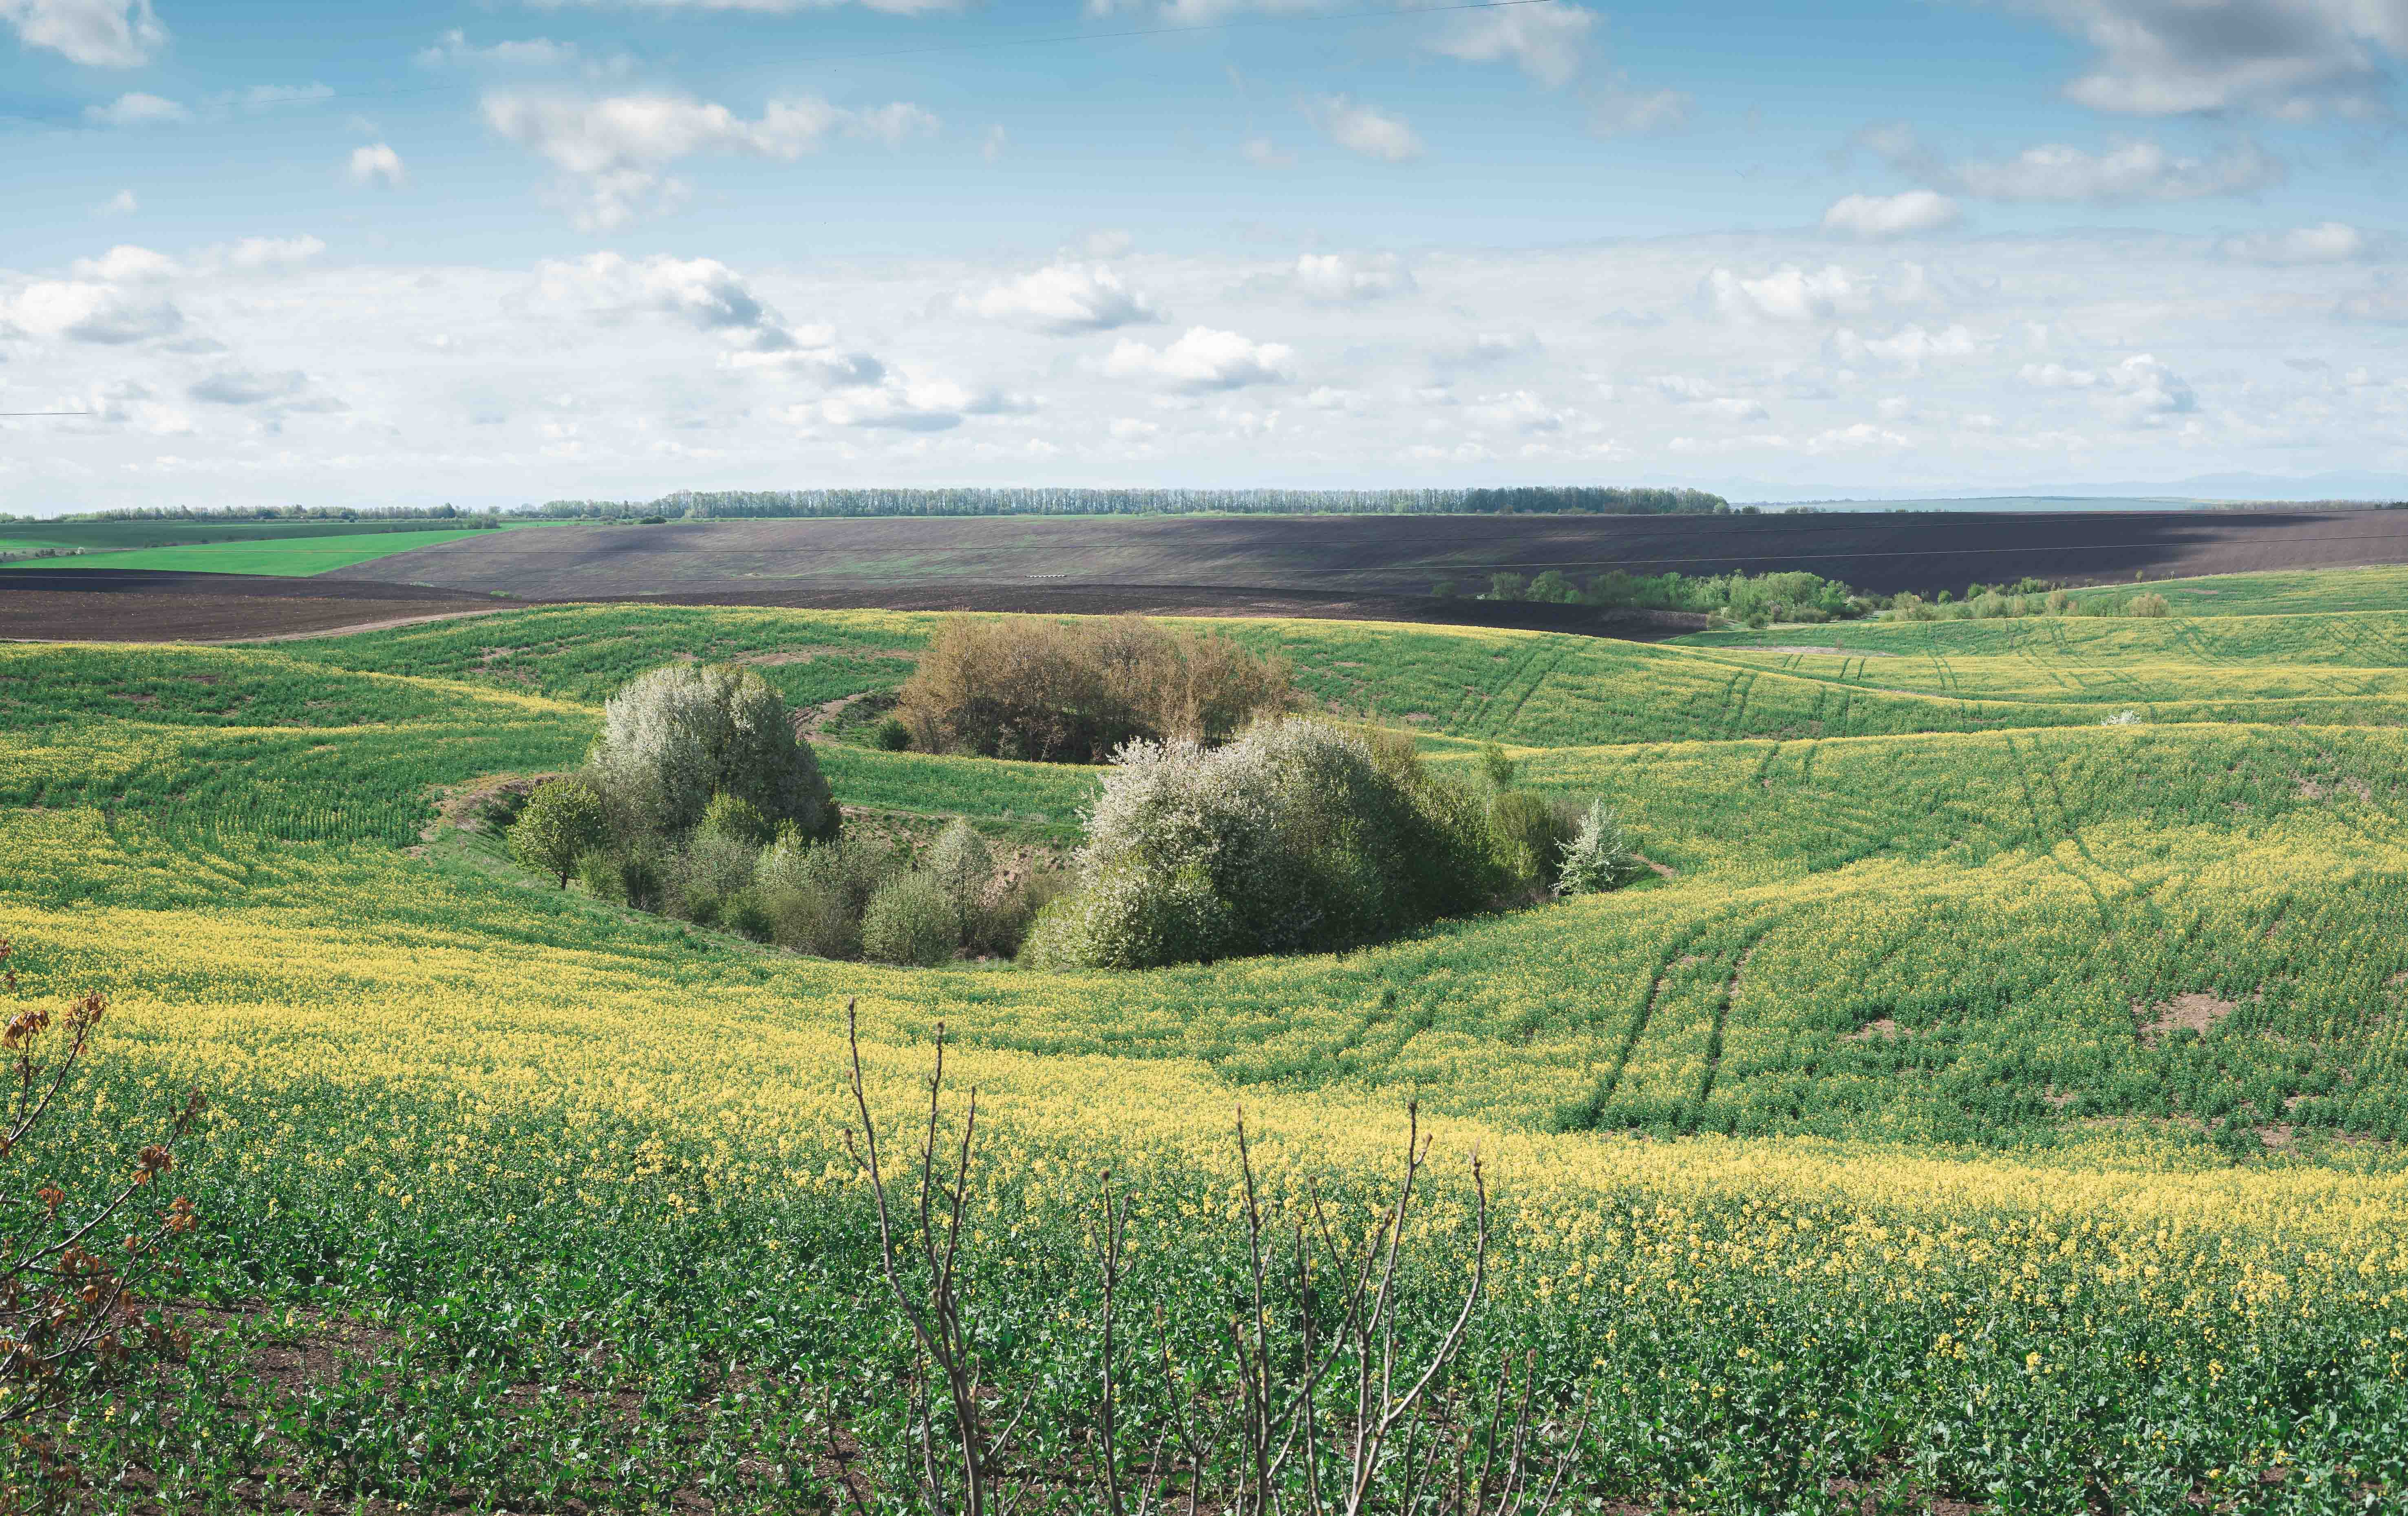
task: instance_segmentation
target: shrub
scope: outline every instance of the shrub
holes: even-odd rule
[[[605,704],[601,731],[588,756],[589,773],[621,801],[632,827],[656,832],[686,830],[701,821],[713,797],[724,794],[742,800],[773,824],[792,820],[805,836],[832,836],[841,820],[809,744],[796,738],[784,700],[756,671],[729,666],[681,664],[660,669],[633,680]]]
[[[1054,761],[1098,762],[1123,744],[1140,738],[1219,744],[1260,715],[1287,708],[1295,700],[1292,674],[1283,658],[1259,659],[1225,637],[1172,633],[1137,616],[1066,623],[1032,618],[950,620],[939,629],[899,694],[896,715],[919,750]]]
[[[995,872],[992,853],[982,838],[967,821],[956,817],[944,828],[931,848],[926,871],[955,911],[956,938],[968,941],[985,906]]]
[[[1935,608],[1911,593],[1901,593],[1895,600],[1891,614],[1893,619],[1909,622],[1928,622],[1939,618]]]
[[[704,926],[717,925],[724,918],[724,908],[731,898],[750,888],[754,879],[758,849],[739,840],[721,833],[697,830],[671,863],[667,891],[667,913]]]
[[[2170,613],[2170,604],[2162,595],[2153,592],[2143,592],[2130,598],[2124,605],[2124,614],[2128,616],[2153,618],[2166,617]]]
[[[1499,744],[1493,743],[1484,744],[1480,753],[1484,776],[1492,787],[1500,790],[1507,788],[1513,783],[1517,770],[1514,760],[1508,756]]]
[[[1065,872],[1050,868],[1034,871],[1018,878],[994,897],[981,913],[964,946],[972,950],[1008,957],[1020,953],[1038,917],[1057,899],[1070,891],[1072,881]]]
[[[2064,589],[2057,588],[2047,591],[2044,602],[2046,614],[2053,615],[2062,615],[2067,614],[2072,603],[2072,597]]]
[[[911,873],[896,877],[879,889],[868,903],[861,927],[862,950],[870,959],[891,963],[930,966],[953,958],[961,941],[956,909],[940,885],[927,873]]]
[[[875,729],[874,738],[877,746],[884,751],[896,752],[908,750],[911,744],[911,735],[909,727],[896,716],[890,715],[882,720]]]
[[[1553,885],[1563,851],[1580,826],[1580,813],[1567,801],[1557,801],[1525,790],[1507,790],[1495,794],[1488,803],[1487,821],[1498,864],[1512,879],[1527,888],[1545,889]]]
[[[1103,871],[1076,893],[1057,899],[1039,913],[1029,932],[1024,955],[1032,967],[1051,969],[1087,967],[1135,969],[1171,963],[1211,960],[1238,948],[1243,938],[1240,924],[1201,864],[1192,863],[1164,876],[1125,865]]]
[[[551,780],[538,787],[507,834],[509,853],[522,866],[554,876],[564,889],[580,854],[605,844],[609,832],[608,814],[601,796],[582,779],[573,777]]]
[[[1466,790],[1426,774],[1407,733],[1368,735],[1322,722],[1290,719],[1259,724],[1218,752],[1185,744],[1134,743],[1123,749],[1088,813],[1078,894],[1054,903],[1031,932],[1041,960],[1129,966],[1245,953],[1337,948],[1369,941],[1488,903],[1499,883],[1476,800]]]
[[[1553,892],[1559,897],[1611,891],[1646,870],[1630,845],[1617,816],[1601,800],[1593,801],[1580,820],[1574,836],[1561,847],[1559,867]]]
[[[698,825],[699,831],[740,843],[754,848],[767,846],[777,834],[778,827],[755,806],[741,797],[723,792],[712,797]]]

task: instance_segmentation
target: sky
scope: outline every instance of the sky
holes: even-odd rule
[[[2233,495],[2408,493],[2408,253],[2399,72],[2408,57],[2408,0],[1831,0],[1827,5],[1307,0],[496,0],[325,7],[249,0],[0,0],[0,511],[30,514],[146,505],[512,505],[562,498],[647,498],[673,489],[893,484],[1385,486],[1550,483],[1693,484],[1752,499],[2041,492],[2093,482]]]

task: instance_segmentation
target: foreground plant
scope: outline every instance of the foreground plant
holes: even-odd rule
[[[122,1365],[140,1352],[177,1359],[189,1348],[189,1336],[142,1310],[143,1289],[171,1267],[165,1249],[197,1224],[193,1203],[181,1195],[152,1214],[134,1203],[176,1165],[175,1147],[190,1134],[205,1105],[196,1090],[174,1112],[161,1139],[141,1147],[134,1167],[97,1206],[76,1206],[56,1181],[37,1174],[0,1181],[0,1424],[17,1426],[69,1398],[85,1370]],[[0,1032],[0,1048],[9,1059],[7,1128],[0,1135],[0,1162],[30,1162],[28,1143],[59,1100],[106,1010],[105,997],[93,991],[70,1003],[62,1018],[38,1006],[16,1011]],[[0,989],[17,989],[9,943],[0,940]]]
[[[1472,1233],[1468,1281],[1435,1340],[1418,1349],[1402,1324],[1418,1267],[1406,1238],[1434,1139],[1420,1131],[1418,1103],[1410,1104],[1401,1175],[1373,1225],[1353,1237],[1315,1183],[1284,1225],[1267,1217],[1242,1114],[1235,1123],[1244,1228],[1244,1307],[1223,1323],[1224,1341],[1183,1364],[1158,1305],[1148,1395],[1133,1398],[1119,1330],[1131,1267],[1127,1200],[1103,1172],[1093,1243],[1100,1359],[1091,1439],[1107,1516],[1152,1516],[1182,1486],[1189,1516],[1208,1508],[1245,1516],[1366,1516],[1369,1511],[1433,1509],[1461,1516],[1545,1516],[1561,1506],[1588,1416],[1564,1425],[1539,1404],[1536,1357],[1469,1373],[1465,1354],[1485,1290],[1491,1237],[1483,1163],[1471,1158]],[[854,1003],[847,1002],[848,1080],[860,1127],[844,1140],[872,1194],[883,1283],[915,1346],[910,1423],[918,1498],[929,1512],[986,1516],[1064,1479],[1057,1469],[1007,1480],[1008,1453],[1031,1397],[998,1429],[988,1408],[1007,1402],[990,1383],[960,1266],[965,1220],[971,1215],[978,1108],[973,1089],[956,1139],[942,1142],[944,1029],[939,1025],[911,1196],[895,1202],[862,1073]],[[1145,1449],[1132,1468],[1122,1449]]]

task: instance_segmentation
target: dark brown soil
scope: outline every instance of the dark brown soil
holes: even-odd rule
[[[895,593],[1017,591],[1023,602],[993,609],[1045,609],[1063,592],[1218,602],[1228,597],[1425,598],[1440,577],[1474,592],[1497,570],[1532,575],[1554,567],[1578,579],[1618,568],[1636,572],[1807,570],[1873,591],[1951,589],[2029,576],[2078,584],[2258,570],[2408,562],[2408,512],[2194,512],[2074,513],[1844,513],[1712,517],[1454,516],[1058,518],[907,518],[680,522],[660,526],[566,526],[453,541],[336,570],[325,579],[395,580],[537,599],[614,599],[762,592],[850,596],[856,604],[882,604]]]
[[[521,602],[598,601],[951,611],[1289,616],[1497,626],[1653,639],[1698,628],[1703,618],[1658,614],[1602,618],[1585,608],[1438,598],[1429,592],[1441,578],[1472,594],[1497,570],[1531,576],[1554,567],[1578,580],[1618,568],[1638,573],[1810,570],[1874,591],[1952,589],[2032,576],[2074,585],[2237,571],[2408,563],[2408,512],[1845,514],[1702,517],[1495,516],[853,519],[681,522],[659,526],[563,526],[468,538],[302,579],[124,570],[0,570],[0,639],[229,640],[324,632]]]
[[[468,611],[490,611],[501,603],[492,597],[408,585],[345,583],[310,579],[133,570],[0,570],[0,640],[145,641],[217,641],[302,633]]]

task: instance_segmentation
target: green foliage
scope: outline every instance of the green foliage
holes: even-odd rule
[[[941,882],[925,873],[914,872],[896,876],[880,888],[867,905],[861,925],[862,950],[870,960],[896,964],[932,966],[952,960],[961,944],[960,919],[955,902],[949,897]]]
[[[729,839],[754,848],[767,845],[779,832],[780,824],[773,821],[751,801],[738,795],[723,792],[713,796],[705,809],[697,828],[700,831]],[[783,824],[792,829],[796,824],[790,819]]]
[[[1581,815],[1571,802],[1522,789],[1496,791],[1487,801],[1488,827],[1498,865],[1518,888],[1544,891],[1553,887],[1564,848],[1573,836]]]
[[[601,795],[580,778],[552,779],[537,787],[507,834],[512,858],[528,869],[554,875],[564,889],[580,855],[606,843],[609,833],[608,816]]]
[[[956,937],[967,942],[977,935],[994,881],[995,868],[992,853],[982,835],[965,820],[957,817],[942,830],[929,850],[924,871],[953,909]]]
[[[1484,775],[1491,788],[1501,791],[1512,786],[1516,772],[1516,765],[1500,745],[1493,742],[1482,744],[1480,755]]]
[[[2130,616],[2148,618],[2160,618],[2169,614],[2170,603],[2162,594],[2145,592],[2134,596],[2124,604],[2124,614]]]
[[[608,700],[587,765],[597,786],[617,794],[651,831],[681,831],[699,823],[715,796],[744,803],[770,829],[790,820],[809,837],[832,835],[841,820],[810,745],[796,736],[786,704],[774,689],[753,671],[735,666],[678,664],[653,671],[631,683]]]
[[[899,718],[890,715],[881,721],[875,730],[874,738],[877,747],[885,752],[899,752],[908,750],[912,744],[910,729]]]

